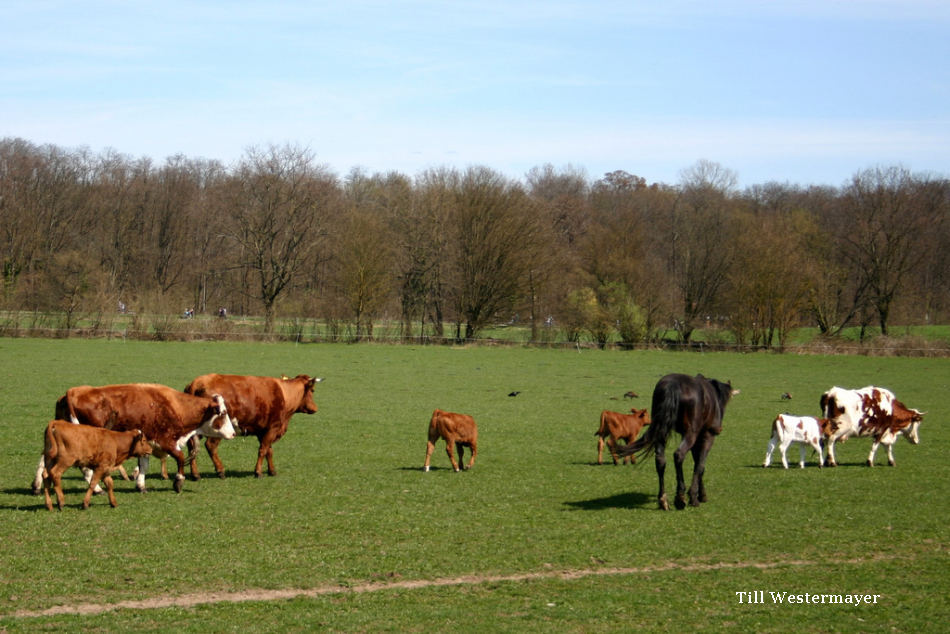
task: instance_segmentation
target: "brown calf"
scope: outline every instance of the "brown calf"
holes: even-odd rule
[[[598,464],[603,464],[602,455],[605,439],[613,458],[614,464],[618,465],[617,441],[622,440],[627,444],[632,443],[638,435],[642,427],[650,424],[651,420],[647,409],[631,409],[632,414],[625,414],[604,410],[601,415],[599,428],[594,435],[599,436],[598,443]],[[635,464],[635,456],[629,455],[624,457],[624,465],[631,461]]]
[[[436,442],[441,438],[446,441],[446,450],[455,471],[458,472],[463,461],[463,447],[468,446],[471,451],[471,457],[466,469],[472,468],[477,454],[477,427],[473,418],[467,415],[446,412],[437,408],[433,413],[429,427],[427,449],[424,467],[424,471],[429,471],[430,461]],[[458,461],[457,463],[453,450],[453,446],[458,450]]]
[[[51,483],[55,489],[59,510],[64,508],[64,496],[61,480],[62,473],[74,466],[92,470],[92,476],[82,504],[82,509],[88,509],[93,492],[101,478],[105,482],[111,507],[116,507],[117,503],[113,490],[113,481],[109,473],[129,458],[149,456],[152,450],[143,433],[137,430],[120,432],[72,423],[55,419],[46,427],[44,453],[45,467],[43,478],[46,507],[53,511],[50,489]]]

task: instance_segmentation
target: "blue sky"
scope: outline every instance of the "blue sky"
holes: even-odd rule
[[[680,171],[705,158],[738,172],[741,186],[770,181],[839,185],[865,167],[899,164],[916,172],[950,173],[950,3],[945,0],[672,0],[661,2],[598,0],[547,0],[281,2],[0,0],[0,136],[97,151],[107,148],[160,161],[173,154],[217,159],[229,165],[253,145],[293,143],[305,146],[342,176],[357,165],[371,172],[397,170],[412,176],[428,167],[486,165],[516,178],[540,164],[583,167],[593,179],[620,168],[654,182],[677,183]]]

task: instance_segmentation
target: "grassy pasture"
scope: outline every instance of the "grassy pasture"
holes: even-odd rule
[[[950,360],[930,359],[431,347],[0,339],[0,631],[180,629],[186,631],[607,631],[696,629],[706,631],[922,631],[950,616],[950,527],[947,406]],[[72,385],[149,381],[181,388],[195,376],[211,371],[270,375],[307,373],[328,378],[316,389],[317,415],[296,415],[285,438],[274,446],[278,477],[253,479],[257,440],[241,438],[221,444],[228,480],[187,481],[182,495],[152,475],[144,497],[130,483],[117,482],[118,510],[98,496],[86,513],[78,508],[85,485],[76,470],[66,476],[67,510],[50,514],[28,489],[56,398]],[[656,478],[652,462],[636,467],[595,466],[597,421],[600,410],[647,406],[655,380],[669,372],[698,373],[732,382],[743,392],[733,400],[707,466],[708,505],[667,514],[655,510]],[[890,387],[905,404],[928,412],[916,448],[901,440],[895,449],[898,468],[863,467],[871,441],[860,439],[838,446],[839,469],[761,469],[771,421],[777,413],[817,414],[819,394],[832,385],[859,387],[870,384]],[[94,616],[15,616],[22,611],[208,592],[353,586],[366,583],[603,569],[639,567],[641,572],[334,594],[305,599],[112,612]],[[453,473],[440,443],[429,474],[422,473],[427,421],[434,407],[473,414],[480,427],[480,455],[472,472]],[[741,605],[735,591],[882,594],[878,606]],[[631,388],[642,396],[634,403],[618,397]],[[209,476],[211,463],[203,453],[200,463]]]

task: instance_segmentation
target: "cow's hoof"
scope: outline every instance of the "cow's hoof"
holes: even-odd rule
[[[428,472],[430,471],[430,467],[428,466],[424,466],[424,472]]]
[[[177,479],[177,477],[174,483],[174,489],[176,493],[181,493],[183,489],[183,480],[181,479]]]
[[[89,504],[89,503],[84,502],[81,506],[82,510],[88,510],[90,505]]]
[[[866,463],[868,467],[872,467],[874,466],[872,461],[868,459]]]
[[[32,487],[32,493],[34,496],[38,496],[42,494],[42,488]]]
[[[218,478],[223,480],[226,478],[225,473],[224,471],[218,471],[217,474]]]
[[[263,474],[260,472],[255,472],[255,478],[259,479],[263,478]]]
[[[708,497],[705,491],[704,491],[699,494],[698,498],[699,502],[704,503],[708,502]]]
[[[681,495],[677,495],[674,500],[674,505],[677,510],[682,510],[686,508],[686,502],[685,498]]]
[[[889,459],[888,464],[889,466],[894,467],[896,466],[896,463],[894,461],[890,461]]]
[[[664,495],[658,499],[658,504],[659,510],[668,511],[670,509],[667,497]]]

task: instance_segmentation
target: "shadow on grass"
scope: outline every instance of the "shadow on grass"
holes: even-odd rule
[[[279,469],[276,476],[271,476],[264,470],[261,478],[257,478],[254,470],[235,470],[225,469],[225,478],[220,478],[213,469],[206,472],[201,472],[201,480],[213,481],[231,479],[264,479],[272,477],[281,477]],[[193,478],[186,468],[186,476],[189,481],[193,481]]]
[[[833,470],[837,468],[868,468],[865,462],[853,462],[845,463],[839,462],[836,467],[829,467],[827,464],[823,467],[819,467],[817,461],[806,460],[806,469],[815,468],[821,468],[827,470]],[[776,469],[781,471],[785,470],[779,457],[777,461],[773,459],[772,464],[767,469]],[[797,457],[795,461],[788,459],[789,466],[789,470],[801,470]],[[762,463],[744,465],[744,469],[764,470]],[[875,465],[887,467],[886,463]]]
[[[27,503],[0,503],[0,511],[40,511],[47,512],[43,493],[34,496],[31,487],[15,487],[0,490],[0,494],[27,498],[31,501]],[[63,491],[66,499],[65,504],[66,509],[73,507],[81,508],[82,499],[88,488],[84,482],[73,486],[64,481]],[[126,490],[115,487],[114,491],[121,507],[121,497],[127,494],[141,495],[136,489]],[[110,507],[105,493],[94,495],[90,506],[96,506],[100,499],[106,508]],[[55,492],[51,489],[50,493],[56,510],[56,499]]]
[[[565,506],[571,507],[567,510],[576,510],[595,511],[618,508],[629,509],[653,509],[656,505],[656,499],[654,495],[636,492],[624,493],[602,498],[572,502],[564,502]]]
[[[11,496],[21,496],[29,498],[31,503],[15,504],[0,504],[0,510],[19,511],[46,511],[45,500],[42,491],[38,496],[34,496],[31,487],[17,487],[2,489],[0,493]],[[55,505],[55,494],[51,492],[54,498]],[[64,494],[67,488],[64,485]]]
[[[406,466],[395,468],[399,471],[412,471],[425,473],[424,467],[419,466]],[[441,471],[454,472],[453,468],[449,466],[440,466],[430,465],[430,471],[432,472]],[[459,472],[466,472],[470,469],[463,469]],[[470,470],[473,471],[477,469],[477,465]]]
[[[579,461],[568,463],[575,466],[605,467],[625,467],[629,468],[638,466],[637,463],[629,463],[625,464],[621,463],[617,464],[613,464],[612,458],[608,457],[602,464],[597,463],[595,459],[589,462]]]

